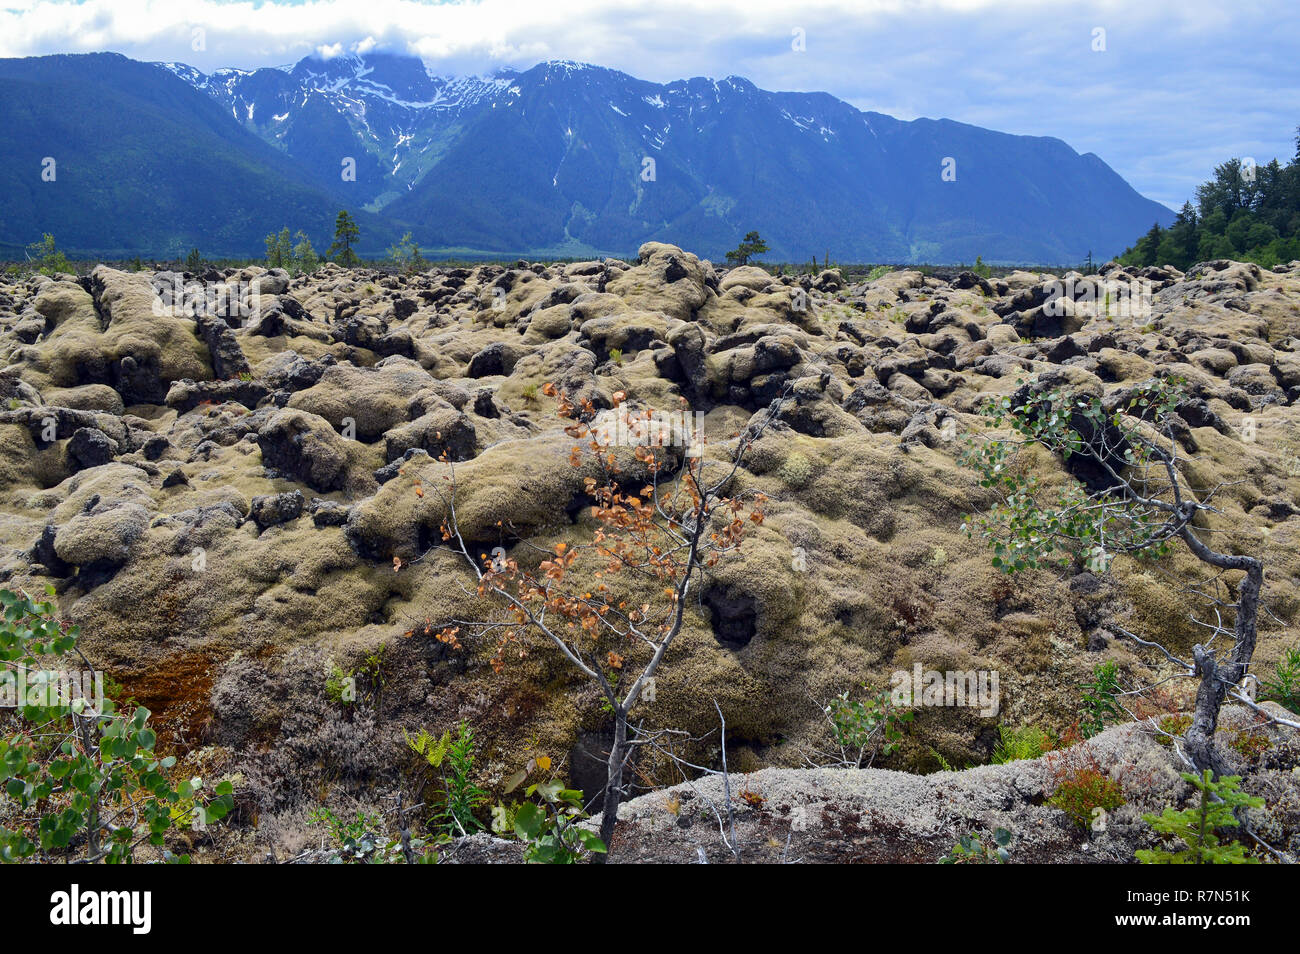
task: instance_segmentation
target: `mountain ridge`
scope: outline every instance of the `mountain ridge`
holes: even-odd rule
[[[799,261],[828,254],[845,261],[1067,263],[1118,253],[1154,222],[1170,223],[1174,212],[1141,196],[1095,154],[1079,154],[1060,138],[1012,135],[948,119],[901,120],[854,106],[825,92],[769,92],[740,76],[652,82],[606,67],[560,59],[473,77],[440,76],[416,57],[377,53],[305,58],[289,67],[203,71],[178,62],[144,64],[111,53],[109,85],[131,103],[140,99],[193,115],[197,139],[222,138],[234,165],[252,163],[271,200],[228,210],[225,215],[270,216],[253,227],[225,230],[220,240],[251,253],[260,249],[259,235],[287,224],[328,245],[330,205],[372,213],[363,224],[362,250],[374,255],[407,229],[430,252],[495,255],[626,255],[648,240],[689,244],[718,259],[750,228],[763,232],[776,260]],[[55,84],[78,72],[74,60],[44,57],[0,62],[0,78],[25,73],[39,84]],[[165,242],[216,249],[197,216],[183,217]],[[0,244],[19,244],[10,216],[0,201]],[[138,220],[139,246],[159,243],[159,227]],[[175,85],[203,95],[222,118],[185,100]],[[141,202],[125,170],[118,206]],[[39,117],[26,117],[25,135],[41,139]],[[154,169],[144,155],[137,163],[163,180],[178,170]],[[274,156],[231,132],[232,125],[256,137]],[[942,179],[944,163],[955,159],[956,181]],[[218,182],[204,194],[220,197],[233,189]],[[103,251],[81,233],[73,246]],[[279,194],[297,196],[282,213]],[[167,121],[183,127],[186,117],[172,114]],[[0,106],[0,119],[18,110]]]

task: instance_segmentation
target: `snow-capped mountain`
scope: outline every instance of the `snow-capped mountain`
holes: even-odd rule
[[[560,60],[480,77],[441,77],[415,57],[375,52],[304,60],[284,68],[203,72],[181,63],[141,64],[110,53],[0,61],[0,83],[17,84],[0,105],[13,150],[33,149],[32,164],[53,153],[50,129],[67,129],[61,149],[115,184],[115,192],[38,189],[17,173],[0,201],[0,244],[18,241],[4,232],[6,212],[29,204],[85,233],[77,203],[106,203],[105,214],[122,220],[121,196],[147,206],[160,183],[182,189],[188,169],[210,170],[196,201],[219,202],[222,212],[188,207],[169,221],[166,242],[208,244],[211,229],[239,244],[285,225],[328,243],[329,207],[368,214],[362,246],[377,252],[408,228],[426,249],[511,255],[629,254],[646,240],[665,240],[718,258],[751,228],[763,233],[776,260],[803,261],[828,254],[842,261],[883,261],[1071,263],[1117,253],[1155,222],[1170,223],[1171,211],[1140,196],[1096,155],[1079,155],[1058,138],[1013,136],[946,120],[902,120],[858,109],[825,93],[767,92],[741,77],[683,79],[662,85],[600,67]],[[86,120],[67,124],[57,111],[71,89],[104,105],[106,134],[90,137]],[[128,215],[119,242],[145,241],[161,226]],[[149,149],[160,112],[178,130],[163,148]],[[139,148],[117,149],[131,134],[138,124]],[[170,166],[155,163],[156,153],[171,156]]]
[[[159,64],[218,101],[235,119],[271,143],[281,147],[332,186],[343,182],[341,164],[344,154],[357,161],[357,189],[368,201],[382,205],[413,185],[436,159],[438,143],[465,112],[493,101],[512,85],[512,70],[493,77],[442,78],[432,73],[418,59],[377,53],[366,56],[343,55],[329,59],[306,58],[291,68],[248,71],[228,69],[205,74],[181,63]]]
[[[202,73],[175,63],[166,68],[216,99],[233,118],[286,152],[336,195],[360,198],[367,207],[404,221],[438,246],[491,249],[628,250],[646,238],[670,238],[718,254],[751,227],[759,227],[781,257],[800,260],[829,251],[841,257],[898,260],[1071,260],[1119,251],[1154,220],[1169,221],[1168,210],[1139,196],[1095,156],[1080,156],[1058,139],[1010,136],[948,121],[901,122],[883,114],[863,112],[829,95],[766,92],[740,76],[653,84],[613,70],[567,61],[545,62],[523,73],[508,69],[486,77],[440,77],[414,57],[375,53],[304,59],[291,68]],[[345,156],[356,162],[356,182],[344,180],[340,170]],[[956,181],[942,177],[944,159],[955,159]]]

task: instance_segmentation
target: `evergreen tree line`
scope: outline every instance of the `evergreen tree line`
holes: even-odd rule
[[[1215,168],[1213,178],[1196,189],[1196,205],[1186,201],[1169,229],[1162,229],[1158,223],[1120,257],[1121,263],[1138,266],[1170,264],[1183,271],[1199,261],[1226,259],[1253,262],[1268,268],[1300,258],[1300,127],[1296,139],[1297,153],[1284,166],[1275,159],[1263,166],[1233,158]]]

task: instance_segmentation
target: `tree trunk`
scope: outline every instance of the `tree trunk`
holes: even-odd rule
[[[86,820],[87,842],[87,858],[93,862],[98,860],[101,851],[100,838],[99,797],[97,792],[87,813]],[[73,713],[73,717],[86,759],[98,763],[94,728],[96,721],[94,716]]]
[[[617,820],[617,815],[622,793],[622,778],[627,746],[627,710],[620,706],[615,710],[615,729],[607,764],[607,782],[604,794],[600,832],[600,836],[608,851],[612,848],[612,840]],[[593,855],[593,863],[602,864],[608,860],[608,853]]]
[[[1193,720],[1185,736],[1187,753],[1198,770],[1210,769],[1216,778],[1223,774],[1225,765],[1215,746],[1214,740],[1220,709],[1231,686],[1239,685],[1248,672],[1256,643],[1258,602],[1263,580],[1263,569],[1260,561],[1246,557],[1229,557],[1211,552],[1216,559],[1211,559],[1201,553],[1196,554],[1218,567],[1244,569],[1234,627],[1234,645],[1226,663],[1220,666],[1214,652],[1199,644],[1194,647],[1193,656],[1201,681],[1197,694]]]

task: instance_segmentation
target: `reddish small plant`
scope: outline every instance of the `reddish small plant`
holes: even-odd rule
[[[763,794],[750,790],[748,779],[738,793],[739,797],[751,808],[756,810],[762,808],[766,800]]]
[[[748,529],[763,524],[765,497],[758,493],[746,500],[728,493],[746,451],[779,415],[785,397],[776,400],[764,417],[741,432],[730,460],[680,447],[674,455],[662,442],[636,443],[631,449],[636,477],[624,474],[619,455],[597,423],[598,410],[589,399],[574,400],[547,382],[541,392],[555,400],[566,435],[575,440],[568,459],[572,467],[589,471],[582,481],[592,521],[576,543],[557,542],[545,548],[527,548],[540,557],[534,566],[499,551],[492,555],[471,552],[457,522],[455,464],[444,451],[438,459],[448,467],[446,494],[438,491],[447,511],[440,529],[443,544],[462,555],[476,576],[478,596],[496,605],[489,619],[453,621],[434,635],[447,643],[470,634],[495,638],[494,669],[502,672],[510,657],[524,658],[536,642],[559,650],[572,666],[597,685],[614,717],[600,837],[609,845],[623,792],[623,775],[635,746],[629,735],[629,712],[641,701],[685,619],[688,593],[700,573],[739,549]],[[616,413],[628,399],[625,391],[611,396]],[[705,479],[708,464],[718,465],[719,475]],[[638,415],[649,422],[651,411]]]
[[[1095,826],[1100,812],[1109,812],[1125,804],[1124,790],[1120,782],[1107,774],[1088,744],[1082,744],[1047,755],[1047,761],[1053,784],[1053,795],[1047,799],[1048,803],[1062,810],[1075,822],[1085,829]]]
[[[1063,811],[1081,827],[1088,828],[1094,825],[1100,811],[1111,811],[1125,804],[1122,788],[1119,783],[1098,770],[1087,768],[1076,771],[1062,779],[1048,802]]]
[[[1171,746],[1175,740],[1183,737],[1192,722],[1191,714],[1168,714],[1158,720],[1157,726],[1162,734],[1157,736],[1157,741],[1162,745]]]
[[[1272,746],[1267,736],[1259,732],[1242,730],[1235,733],[1228,745],[1250,761],[1255,761]]]

